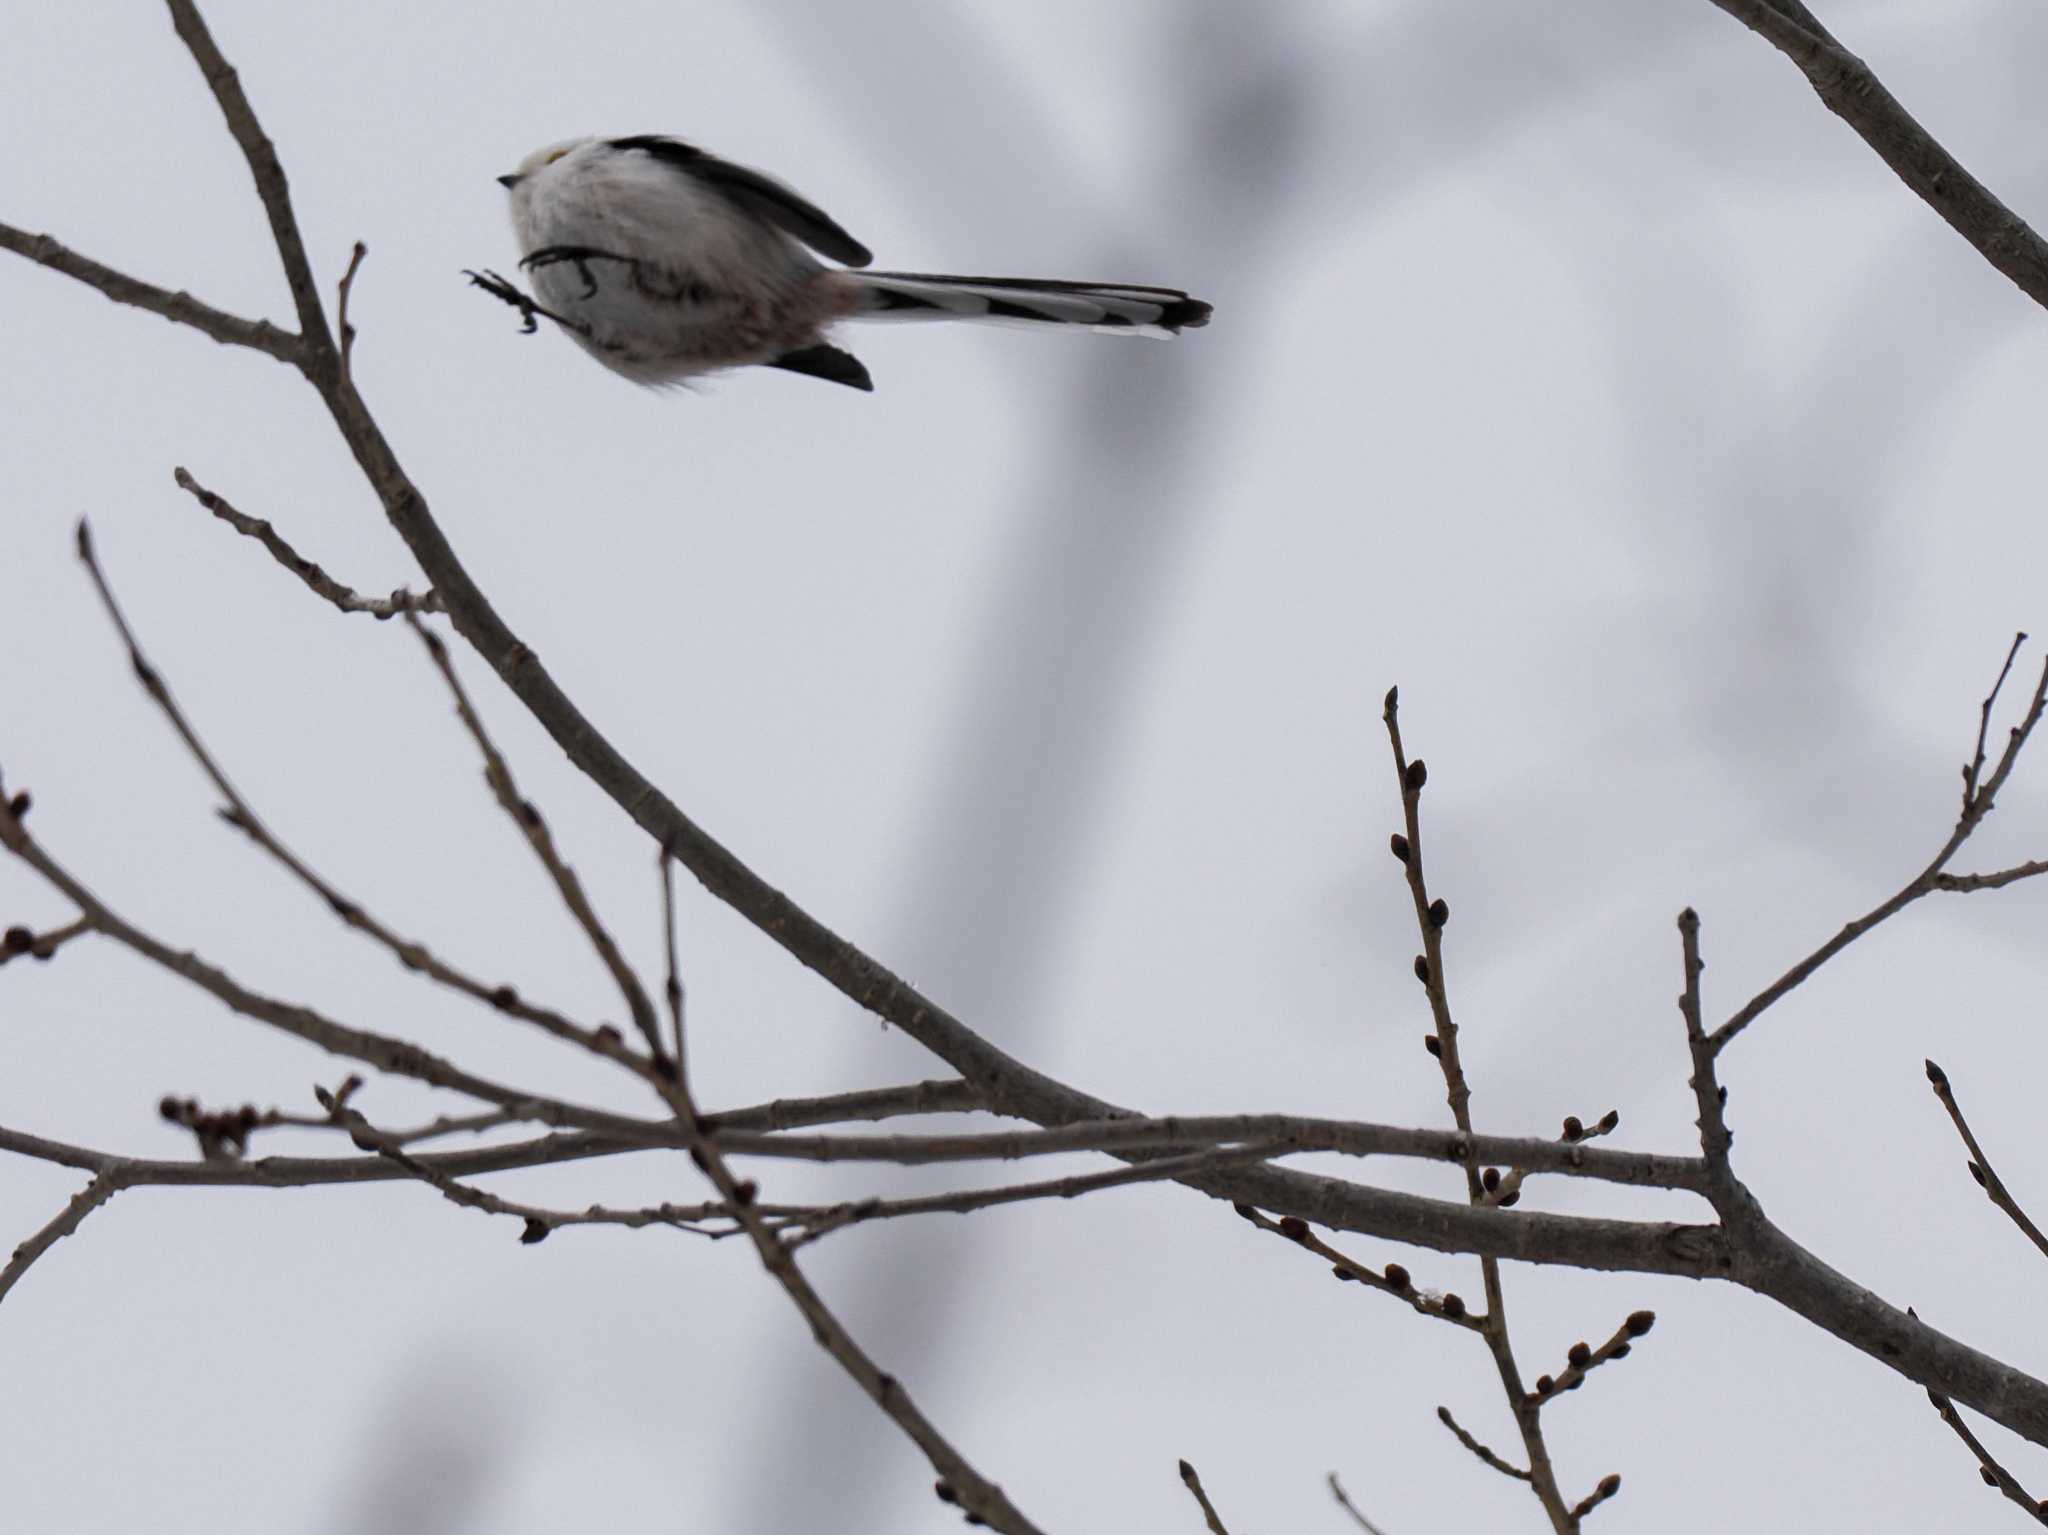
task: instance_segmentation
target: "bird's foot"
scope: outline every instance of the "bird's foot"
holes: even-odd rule
[[[530,272],[555,264],[572,263],[585,283],[584,299],[595,296],[598,290],[597,281],[589,265],[592,260],[610,260],[637,268],[637,259],[585,246],[559,245],[541,248],[521,258],[519,265]]]

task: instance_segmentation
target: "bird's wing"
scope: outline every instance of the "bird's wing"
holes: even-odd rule
[[[721,159],[665,135],[640,135],[609,141],[614,149],[643,151],[722,195],[742,209],[778,227],[821,254],[852,267],[866,267],[872,260],[872,253],[829,216],[788,187],[756,171]]]
[[[769,361],[768,366],[845,385],[866,392],[873,392],[873,383],[864,365],[850,353],[826,343],[819,343],[806,348],[785,353]]]

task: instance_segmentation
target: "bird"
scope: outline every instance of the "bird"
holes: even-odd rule
[[[605,367],[644,386],[672,386],[727,369],[759,365],[871,392],[872,377],[857,357],[826,339],[828,328],[845,320],[960,320],[1166,338],[1208,322],[1213,307],[1180,289],[1126,284],[868,270],[873,254],[834,220],[783,182],[666,135],[575,138],[537,150],[498,182],[510,193],[511,222],[536,295],[530,298],[495,272],[468,272],[470,280],[523,311],[528,332],[547,317]]]

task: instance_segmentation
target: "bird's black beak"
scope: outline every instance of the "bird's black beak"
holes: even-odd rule
[[[509,190],[515,187],[523,178],[515,173],[500,176],[496,179],[499,185]]]

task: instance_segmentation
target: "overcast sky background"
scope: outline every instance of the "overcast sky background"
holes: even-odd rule
[[[1411,1124],[1444,1120],[1403,889],[1384,846],[1399,812],[1377,705],[1398,681],[1410,750],[1427,758],[1431,879],[1453,905],[1449,975],[1483,1128],[1529,1134],[1619,1108],[1623,1146],[1691,1150],[1674,913],[1699,907],[1717,1016],[1920,867],[1949,827],[1977,705],[2015,629],[2044,626],[2043,316],[1930,214],[1762,42],[1700,0],[1539,5],[988,1],[298,7],[216,1],[206,11],[281,152],[325,290],[359,237],[357,380],[471,571],[589,715],[678,803],[800,902],[1028,1062],[1091,1092],[1155,1111],[1290,1110]],[[405,1532],[952,1530],[922,1461],[825,1358],[746,1250],[665,1233],[563,1232],[539,1248],[416,1187],[126,1193],[44,1261],[0,1307],[0,1501],[21,1530]],[[645,1110],[603,1072],[405,977],[212,818],[213,797],[134,684],[70,550],[81,512],[153,657],[258,811],[339,886],[456,961],[592,1016],[615,1010],[603,976],[488,797],[442,690],[406,631],[330,611],[171,485],[178,464],[366,591],[419,580],[311,394],[288,373],[9,258],[1,264],[0,763],[49,847],[131,919],[247,981],[564,1094]],[[1541,1527],[1527,1492],[1480,1467],[1433,1419],[1439,1401],[1504,1453],[1520,1454],[1483,1347],[1352,1287],[1186,1190],[1151,1189],[836,1235],[808,1263],[841,1315],[979,1465],[1048,1530],[1198,1530],[1173,1460],[1190,1457],[1236,1530],[1345,1530],[1321,1480],[1332,1469],[1389,1535]],[[2039,1374],[2039,1261],[1969,1183],[1920,1061],[1942,1060],[1995,1161],[2037,1206],[2045,890],[1922,907],[1798,992],[1725,1058],[1739,1169],[1788,1232],[1893,1303]],[[638,391],[462,284],[460,269],[515,261],[496,176],[544,141],[585,132],[670,132],[789,179],[895,266],[1180,283],[1217,304],[1213,326],[1172,345],[958,327],[858,331],[875,396],[759,371],[667,396]],[[2011,1527],[1919,1389],[1746,1291],[1511,1268],[1508,1295],[1526,1375],[1648,1305],[1658,1332],[1545,1418],[1567,1488],[1624,1475],[1601,1529]],[[237,312],[290,312],[245,168],[158,8],[14,5],[0,54],[0,218]],[[0,1123],[142,1154],[189,1150],[153,1113],[163,1092],[298,1106],[346,1071],[99,942],[0,972]],[[693,888],[682,914],[700,1092],[714,1107],[942,1074]],[[1962,161],[2024,215],[2048,208],[2038,6],[1836,3],[1827,19]],[[661,952],[651,850],[464,649],[456,652],[504,747],[637,958]],[[682,1162],[641,1158],[497,1181],[561,1206],[697,1196]],[[2025,764],[1965,866],[2048,853],[2048,761]],[[0,1166],[0,1242],[42,1224],[80,1180],[20,1161]],[[773,1166],[768,1197],[944,1186],[944,1179]],[[1690,1219],[1687,1200],[1544,1185],[1532,1207]],[[1346,1238],[1346,1249],[1472,1296],[1477,1263]],[[0,919],[51,925],[69,914],[31,875],[0,864]],[[1373,1176],[1456,1198],[1453,1172],[1372,1167]],[[399,1123],[427,1100],[380,1081],[363,1106]]]

